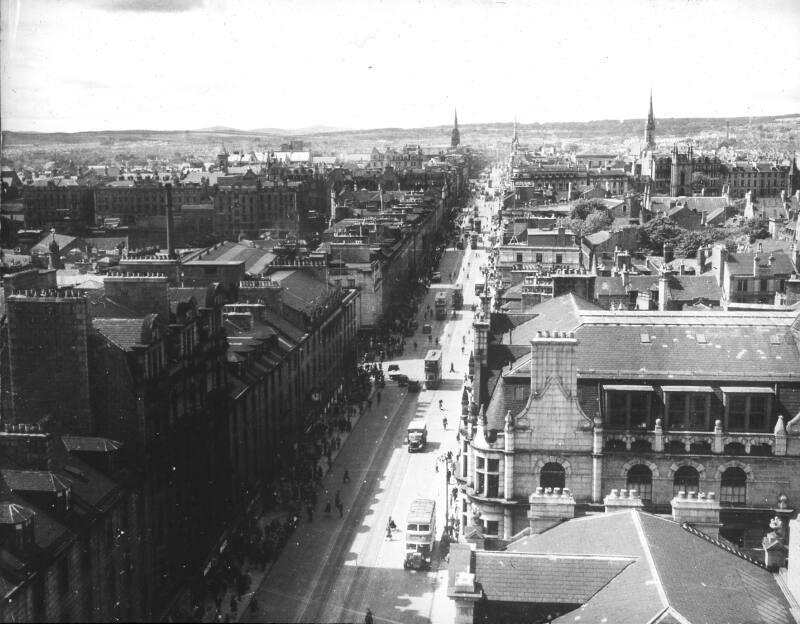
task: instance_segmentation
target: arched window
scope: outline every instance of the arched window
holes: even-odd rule
[[[682,491],[689,492],[697,492],[699,489],[699,472],[692,466],[682,466],[674,473],[673,490],[673,495],[677,496],[678,492]]]
[[[746,490],[747,474],[742,468],[736,467],[730,467],[724,471],[721,477],[721,481],[720,502],[724,503],[741,504],[746,504]]]
[[[548,488],[565,488],[565,470],[561,464],[555,462],[551,462],[544,465],[541,470],[540,477],[540,487],[547,489]]]
[[[647,466],[642,464],[638,464],[631,467],[628,472],[626,485],[629,490],[637,490],[641,498],[645,502],[652,502],[652,470]]]

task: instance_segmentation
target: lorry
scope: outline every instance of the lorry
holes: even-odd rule
[[[474,250],[476,250],[478,246],[478,233],[474,232],[470,235],[470,248]]]
[[[411,502],[406,519],[404,558],[404,568],[418,570],[430,568],[432,555],[434,549],[436,532],[435,519],[436,505],[433,499],[418,498]]]
[[[429,350],[424,361],[425,383],[427,389],[434,389],[438,388],[441,382],[442,368],[442,352],[439,350]]]
[[[447,298],[445,292],[437,292],[435,299],[435,316],[437,320],[443,320],[446,318]]]
[[[424,419],[414,419],[409,424],[407,432],[408,453],[424,451],[427,443],[427,427]]]
[[[452,306],[453,310],[460,310],[463,305],[463,289],[462,285],[458,284],[453,288],[452,295]]]

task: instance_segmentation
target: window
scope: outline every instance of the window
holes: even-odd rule
[[[489,459],[487,465],[486,493],[486,497],[495,498],[499,497],[499,459]]]
[[[628,490],[637,490],[643,501],[648,502],[652,501],[652,470],[647,466],[642,464],[638,464],[631,467],[628,472],[626,484]]]
[[[668,406],[667,411],[668,417],[667,428],[671,430],[700,431],[708,430],[709,426],[710,406],[710,394],[705,392],[670,392],[665,395]]]
[[[490,536],[497,536],[499,531],[499,521],[494,521],[488,520],[484,522],[484,531],[485,535]]]
[[[738,467],[732,467],[725,470],[721,477],[720,503],[746,504],[746,488],[747,476],[744,470]]]
[[[649,392],[636,391],[632,392],[608,391],[607,396],[607,427],[615,429],[637,429],[646,430],[650,428],[650,410],[651,396]]]
[[[771,421],[772,402],[770,394],[750,394],[727,392],[723,387],[726,403],[726,431],[748,431],[761,432],[768,431]]]
[[[541,470],[540,477],[540,487],[547,489],[548,488],[565,488],[565,471],[561,463],[551,462],[544,465]]]
[[[766,279],[761,279],[760,282],[759,288],[761,292],[764,292],[768,290],[768,280]]]
[[[737,280],[736,286],[737,290],[737,292],[746,292],[747,290],[747,281],[745,280]]]
[[[516,262],[518,263],[522,263],[523,261],[523,254],[521,253],[517,253],[516,256]]]
[[[536,253],[535,257],[536,259],[536,263],[542,263],[543,261],[543,254],[541,253]]]
[[[563,262],[563,258],[562,254],[556,254],[555,258],[555,262],[556,264],[560,264]]]
[[[693,466],[682,466],[674,473],[673,488],[673,495],[677,496],[680,491],[689,492],[697,492],[699,489],[699,474]]]

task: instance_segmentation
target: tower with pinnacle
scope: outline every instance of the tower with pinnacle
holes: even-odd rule
[[[512,151],[517,151],[519,145],[519,141],[517,129],[517,121],[515,117],[513,128],[513,135],[511,143],[511,147]]]
[[[645,150],[650,151],[655,151],[656,146],[655,137],[655,120],[653,110],[652,90],[651,89],[650,98],[649,112],[645,130]]]
[[[451,135],[451,148],[456,149],[460,144],[460,133],[458,127],[457,110],[455,111],[454,126]]]

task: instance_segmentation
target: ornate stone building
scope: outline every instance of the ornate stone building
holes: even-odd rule
[[[571,294],[537,306],[539,316],[514,328],[512,344],[491,344],[488,319],[475,321],[475,375],[461,429],[461,446],[456,473],[461,489],[462,526],[470,504],[481,512],[485,536],[506,540],[527,526],[528,496],[538,488],[569,488],[579,506],[590,509],[613,489],[638,489],[647,510],[664,511],[678,491],[714,491],[721,505],[721,535],[745,547],[753,539],[752,526],[765,526],[780,495],[796,498],[800,493],[800,314],[779,312],[767,318],[743,313],[607,312],[569,303]]]

